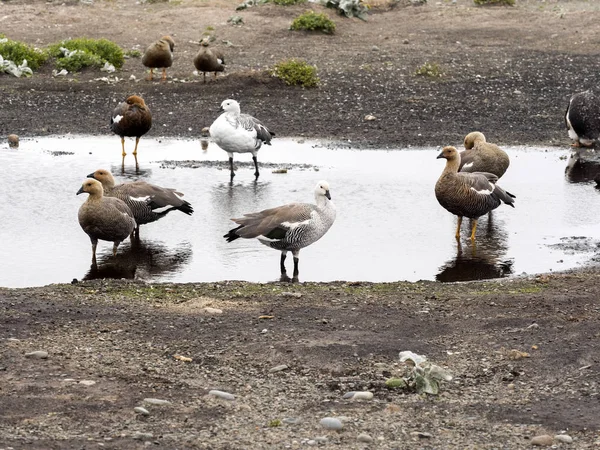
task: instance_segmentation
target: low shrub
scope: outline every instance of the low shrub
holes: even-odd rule
[[[33,48],[33,47],[21,42],[11,40],[0,34],[0,55],[4,60],[13,61],[17,66],[22,64],[23,60],[27,60],[27,66],[33,70],[36,70],[47,61],[48,57],[47,52]]]
[[[291,30],[321,31],[326,34],[333,34],[335,31],[335,23],[324,14],[322,13],[315,13],[314,11],[310,10],[295,18],[290,27]]]
[[[290,59],[277,63],[272,70],[272,75],[284,81],[288,85],[297,85],[309,88],[310,87],[315,87],[319,84],[319,79],[317,75],[317,68],[302,60]]]
[[[57,67],[66,69],[70,71],[77,71],[89,66],[102,66],[104,62],[108,62],[118,69],[122,67],[124,63],[124,54],[122,49],[116,44],[106,39],[99,39],[77,38],[75,39],[66,40],[56,44],[52,44],[49,48],[50,55],[57,58]],[[63,52],[62,48],[66,48],[69,52]],[[73,61],[64,61],[64,59],[72,59]],[[66,67],[70,65],[73,69]]]

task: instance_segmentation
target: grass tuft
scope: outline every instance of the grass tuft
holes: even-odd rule
[[[297,85],[308,88],[317,86],[319,82],[319,79],[317,75],[317,68],[302,60],[293,59],[289,59],[277,63],[271,71],[272,75],[284,81],[288,85]]]
[[[290,27],[291,30],[296,30],[319,31],[328,34],[333,34],[335,31],[335,23],[324,14],[322,13],[315,13],[314,11],[310,10],[295,18]]]

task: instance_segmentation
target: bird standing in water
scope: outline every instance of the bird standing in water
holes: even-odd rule
[[[124,163],[126,154],[125,149],[125,137],[135,137],[136,141],[133,153],[136,164],[136,171],[139,167],[137,156],[137,150],[140,137],[147,133],[151,129],[152,123],[152,114],[142,98],[136,95],[131,95],[114,109],[110,121],[110,127],[113,132],[121,137],[122,149],[122,170],[124,173]]]

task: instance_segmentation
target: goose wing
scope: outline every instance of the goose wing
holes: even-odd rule
[[[316,209],[314,205],[302,203],[292,203],[278,207],[244,215],[243,218],[231,219],[241,226],[235,231],[238,236],[246,238],[252,238],[260,236],[264,236],[273,239],[282,239],[289,230],[298,226],[311,219],[311,213]]]

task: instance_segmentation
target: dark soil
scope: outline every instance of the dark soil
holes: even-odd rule
[[[0,289],[0,449],[165,448],[249,449],[321,447],[347,449],[352,448],[513,449],[530,447],[534,435],[566,433],[574,438],[573,449],[600,447],[600,271],[589,269],[573,273],[474,283],[370,283],[288,284],[215,283],[175,285],[99,280],[29,289]],[[128,59],[123,70],[110,75],[94,71],[54,79],[49,66],[29,79],[0,76],[0,137],[14,132],[22,136],[75,133],[108,134],[108,118],[114,105],[132,93],[142,94],[154,114],[154,126],[148,136],[199,138],[201,128],[212,123],[223,98],[240,99],[244,111],[259,118],[279,135],[325,138],[361,147],[437,146],[461,143],[465,133],[478,129],[496,144],[569,146],[563,115],[570,94],[598,84],[596,61],[600,39],[600,5],[586,1],[519,1],[517,7],[478,8],[468,1],[374,7],[367,22],[339,17],[332,10],[322,10],[336,20],[337,32],[332,36],[287,31],[291,19],[314,4],[280,8],[270,3],[235,13],[236,1],[194,1],[138,3],[132,0],[96,2],[0,0],[0,31],[11,38],[41,46],[69,37],[108,37],[128,49],[142,49],[160,35],[171,34],[176,40],[176,61],[167,83],[145,81],[140,59]],[[409,349],[446,368],[454,376],[436,397],[387,388],[384,380],[408,374],[397,355]],[[227,74],[204,84],[191,73],[198,40],[209,26],[227,53]],[[264,71],[279,60],[298,56],[318,66],[321,85],[315,89],[288,87]],[[445,75],[438,78],[415,76],[415,70],[426,62],[437,62]],[[325,430],[318,421],[325,416],[343,417],[342,431]],[[373,400],[343,401],[344,392],[362,390],[374,392]],[[206,394],[215,388],[235,394],[236,401],[221,400]],[[238,28],[226,22],[233,15],[241,15],[246,23]],[[36,349],[48,352],[48,359],[24,357]],[[170,405],[153,406],[145,398],[169,399]],[[372,444],[358,442],[360,432],[371,436]],[[149,417],[133,411],[144,405]],[[121,156],[115,136],[115,159]]]

